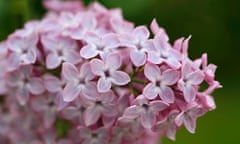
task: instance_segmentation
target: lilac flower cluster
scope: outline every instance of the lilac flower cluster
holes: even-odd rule
[[[214,99],[211,95],[213,91],[222,86],[214,78],[216,66],[212,64],[207,64],[207,55],[203,54],[201,58],[192,61],[188,56],[187,50],[190,37],[186,39],[182,38],[176,40],[172,46],[169,42],[166,32],[153,20],[149,29],[145,26],[135,26],[123,18],[120,9],[107,9],[98,3],[94,3],[85,9],[80,3],[62,2],[54,0],[43,3],[51,11],[40,21],[33,21],[26,23],[25,27],[11,34],[6,41],[0,43],[0,93],[1,97],[0,118],[0,143],[19,144],[155,144],[162,135],[174,140],[176,132],[183,124],[190,133],[195,132],[197,118],[209,111],[215,109]]]

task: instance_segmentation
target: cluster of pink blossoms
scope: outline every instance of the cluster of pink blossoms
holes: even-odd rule
[[[153,20],[150,26],[150,30],[145,26],[135,26],[123,18],[120,9],[107,9],[98,3],[94,3],[85,9],[79,2],[61,2],[56,0],[44,2],[45,6],[51,11],[40,21],[27,22],[24,28],[15,32],[9,36],[7,40],[0,43],[0,104],[0,143],[13,144],[155,144],[162,135],[174,140],[176,132],[183,124],[190,133],[195,132],[197,118],[209,111],[215,109],[215,104],[211,93],[222,86],[214,79],[216,66],[212,64],[207,64],[207,55],[203,54],[201,58],[192,61],[188,56],[187,50],[190,37],[186,39],[182,38],[176,40],[173,45],[169,44],[169,39],[165,31]]]

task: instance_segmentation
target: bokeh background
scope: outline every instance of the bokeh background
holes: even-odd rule
[[[209,62],[218,65],[217,78],[223,86],[223,88],[214,93],[215,98],[217,105],[217,109],[209,113],[198,120],[198,124],[196,134],[189,134],[183,127],[177,134],[177,139],[175,143],[165,138],[163,140],[163,144],[232,144],[239,143],[240,117],[240,32],[240,0],[100,0],[106,7],[111,8],[118,7],[122,8],[125,18],[133,22],[137,25],[149,25],[152,19],[156,18],[162,27],[166,29],[170,37],[172,42],[177,38],[182,36],[187,37],[191,34],[192,36],[189,52],[192,58],[200,57],[202,53],[207,52],[209,56]],[[25,21],[32,19],[39,19],[44,15],[45,11],[41,4],[41,0],[0,0],[0,40],[6,39],[8,35],[18,28],[22,27]],[[85,0],[87,5],[92,0]]]

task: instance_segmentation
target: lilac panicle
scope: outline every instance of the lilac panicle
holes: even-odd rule
[[[216,106],[212,93],[217,89],[222,87],[219,82],[215,79],[216,65],[208,63],[207,54],[203,54],[200,58],[193,60],[189,58],[188,52],[190,37],[186,38],[181,37],[171,44],[165,30],[158,25],[156,18],[152,22],[149,29],[145,26],[136,26],[131,22],[125,20],[120,9],[108,9],[96,2],[85,7],[81,1],[46,0],[42,3],[49,11],[43,19],[27,22],[23,28],[13,33],[5,40],[0,43],[0,95],[1,99],[0,110],[0,142],[14,144],[119,144],[155,144],[163,135],[175,141],[176,133],[182,125],[191,133],[195,133],[197,119],[209,111],[214,110]]]

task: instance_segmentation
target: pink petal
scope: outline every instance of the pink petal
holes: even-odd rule
[[[50,128],[53,124],[55,120],[56,116],[56,113],[54,109],[51,108],[47,109],[44,113],[44,124],[46,128]]]
[[[84,114],[85,122],[86,126],[89,126],[95,124],[99,119],[101,115],[99,114],[101,114],[98,108],[96,107],[90,107],[88,108],[87,108]]]
[[[29,98],[29,93],[26,87],[22,87],[22,88],[17,89],[16,93],[16,97],[19,102],[21,105],[25,105]]]
[[[150,35],[150,34],[146,26],[140,26],[136,27],[133,31],[133,35],[137,38],[139,42],[141,42],[148,39]]]
[[[176,135],[176,130],[177,130],[175,125],[174,124],[170,124],[172,125],[169,125],[165,133],[167,137],[171,139],[171,140],[175,140],[176,138],[175,139]]]
[[[164,61],[163,60],[160,56],[161,55],[156,54],[158,53],[154,51],[150,51],[149,53],[148,51],[148,61],[154,64],[160,64]]]
[[[112,84],[111,85],[111,80],[103,77],[102,77],[98,80],[97,87],[98,91],[102,93],[104,92],[108,92],[111,88]]]
[[[178,71],[169,69],[169,70],[164,71],[162,75],[162,83],[166,84],[167,85],[172,85],[176,83],[179,79],[180,77],[180,73]]]
[[[168,58],[168,60],[166,62],[171,68],[176,69],[180,68],[181,67],[181,63],[175,58]]]
[[[61,63],[62,59],[59,57],[57,57],[59,56],[54,53],[49,53],[51,54],[47,55],[46,61],[46,65],[48,69],[54,69],[58,67]]]
[[[108,106],[103,106],[102,113],[104,116],[111,117],[116,116],[117,112],[116,107],[113,105],[106,105]]]
[[[167,108],[169,105],[168,104],[164,102],[159,100],[155,100],[155,101],[150,102],[150,106],[151,108],[154,112],[158,112],[163,110]]]
[[[116,71],[112,73],[111,76],[113,78],[112,82],[117,85],[125,85],[129,83],[130,82],[130,78],[128,74],[124,72],[120,71]]]
[[[88,59],[95,57],[99,54],[98,53],[96,46],[92,44],[89,44],[85,46],[80,50],[80,54],[83,58]]]
[[[184,112],[182,112],[176,116],[175,120],[175,124],[179,127],[183,124],[184,120]]]
[[[77,52],[73,50],[68,50],[68,53],[67,51],[65,55],[64,53],[64,61],[74,64],[76,64],[80,62],[81,62],[81,58],[78,52]]]
[[[153,126],[156,122],[156,116],[151,112],[147,112],[141,115],[141,122],[143,127],[147,129],[149,129],[153,127]]]
[[[143,92],[144,96],[145,96],[149,99],[155,99],[157,97],[158,93],[157,89],[156,91],[156,86],[154,84],[150,83],[148,85],[144,87]]]
[[[184,97],[187,103],[188,102],[189,103],[194,101],[196,97],[196,89],[192,86],[185,86],[183,92],[184,93]]]
[[[23,55],[22,56],[21,58],[24,63],[26,64],[35,63],[37,56],[36,51],[34,50],[29,50],[28,53],[27,53]]]
[[[85,37],[87,41],[87,43],[91,43],[97,45],[101,43],[101,40],[98,35],[92,32],[86,32]]]
[[[173,103],[175,99],[173,90],[169,87],[167,86],[162,86],[160,92],[159,90],[159,94],[162,100],[168,103]]]
[[[77,108],[72,106],[70,106],[66,108],[62,111],[64,117],[68,119],[68,120],[72,120],[78,116],[79,116],[79,113]]]
[[[135,105],[128,107],[124,112],[123,117],[129,119],[134,119],[138,117],[139,115],[139,108]]]
[[[109,128],[113,125],[116,119],[115,117],[109,117],[103,116],[102,119],[104,127]]]
[[[91,67],[89,63],[87,62],[88,63],[83,63],[80,69],[80,77],[86,79],[84,80],[89,80],[87,81],[91,80],[95,77],[92,72],[91,69]]]
[[[192,68],[190,64],[188,63],[184,63],[182,67],[182,74],[184,79],[187,79],[187,77],[191,72],[192,74]]]
[[[153,19],[153,20],[150,26],[151,30],[155,36],[162,37],[160,38],[164,41],[168,41],[169,39],[164,29],[159,26],[156,20],[157,19]]]
[[[72,83],[68,83],[64,89],[63,92],[63,100],[67,102],[71,102],[72,101],[78,97],[82,89],[80,86]]]
[[[115,34],[109,33],[111,34],[107,34],[103,36],[102,41],[103,44],[106,49],[109,49],[118,47],[120,42],[119,41],[117,35]]]
[[[196,119],[193,118],[186,114],[185,115],[184,120],[184,124],[187,130],[191,133],[195,133],[196,125]]]
[[[20,58],[18,54],[16,53],[10,53],[10,54],[7,60],[8,62],[8,70],[12,71],[13,70],[17,69],[19,67],[20,63]]]
[[[44,84],[46,89],[51,92],[58,92],[62,90],[62,89],[61,85],[62,86],[61,82],[57,77],[50,75],[45,75],[44,78]]]
[[[41,79],[39,78],[32,78],[29,82],[29,91],[33,94],[34,94],[38,95],[43,93],[45,89],[43,85],[43,83]]]
[[[83,96],[88,99],[92,99],[95,100],[98,96],[99,94],[97,90],[96,84],[93,82],[88,82],[85,86],[85,87],[82,91]]]
[[[181,38],[177,39],[174,43],[173,48],[179,51],[181,51],[182,47],[182,45],[184,38]]]
[[[192,73],[188,76],[188,80],[189,80],[191,84],[196,85],[200,84],[204,79],[204,76],[202,72],[200,71],[196,71]]]
[[[103,74],[104,70],[104,65],[103,61],[102,61],[98,59],[94,59],[90,61],[90,64],[92,72],[96,75],[101,76]]]
[[[144,65],[146,62],[146,54],[143,52],[136,50],[134,50],[130,52],[130,56],[131,60],[135,66],[139,67],[140,66]]]
[[[106,59],[105,63],[108,68],[112,70],[114,70],[118,69],[121,65],[122,61],[121,63],[121,58],[119,54],[117,53],[113,53],[115,54],[109,54]]]
[[[144,74],[147,78],[148,79],[153,82],[156,82],[160,76],[161,74],[161,72],[158,66],[156,65],[150,64],[146,64],[144,68]]]
[[[76,67],[72,64],[67,62],[64,62],[62,66],[62,73],[65,79],[69,81],[76,81],[78,78],[78,71]]]

